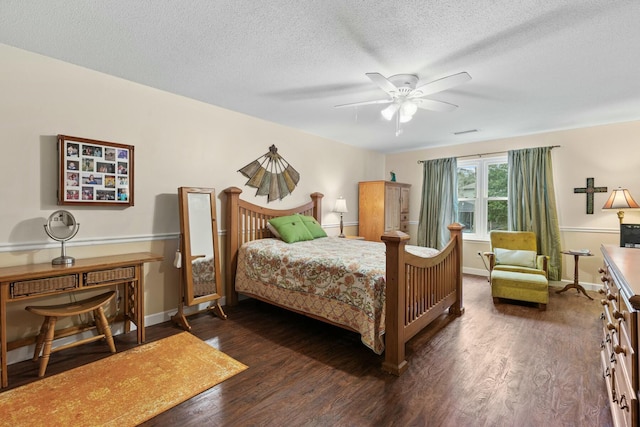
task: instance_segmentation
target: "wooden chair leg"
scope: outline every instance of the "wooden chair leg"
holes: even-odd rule
[[[116,353],[115,345],[111,331],[102,306],[99,306],[94,312],[94,314],[96,325],[101,334],[103,334],[108,345],[112,353]]]
[[[45,336],[47,332],[49,323],[49,317],[45,317],[40,329],[39,333],[37,337],[36,344],[34,352],[33,361],[38,361],[44,342]]]
[[[44,339],[44,347],[42,356],[40,360],[39,373],[39,377],[44,377],[45,373],[48,363],[50,357],[52,344],[54,337],[55,331],[56,317],[48,317],[49,320],[46,335]]]

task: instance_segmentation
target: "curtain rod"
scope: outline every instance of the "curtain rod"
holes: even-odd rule
[[[500,154],[506,153],[508,151],[499,151],[497,152],[493,152],[483,153],[468,155],[460,156],[456,156],[457,159],[472,157],[481,157],[489,155]],[[555,145],[551,146],[548,146],[549,149],[557,148],[562,147],[559,145]],[[417,163],[419,164],[427,162],[429,160],[418,160]]]

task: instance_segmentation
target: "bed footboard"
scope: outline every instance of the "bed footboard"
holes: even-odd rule
[[[455,223],[448,226],[451,234],[451,239],[445,248],[435,257],[424,258],[413,255],[404,250],[409,236],[401,232],[389,232],[382,236],[387,251],[386,268],[386,316],[385,339],[385,359],[382,369],[399,377],[407,368],[407,362],[405,358],[405,345],[407,341],[438,317],[448,308],[450,314],[461,315],[464,311],[462,301],[462,225]]]

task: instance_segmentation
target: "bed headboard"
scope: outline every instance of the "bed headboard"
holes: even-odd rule
[[[226,242],[226,274],[226,304],[233,305],[237,304],[237,295],[234,290],[234,285],[237,262],[237,256],[238,250],[243,243],[272,236],[267,227],[268,220],[275,217],[290,215],[297,213],[312,216],[321,224],[321,205],[323,194],[315,192],[310,195],[311,201],[301,206],[283,210],[266,208],[240,199],[241,189],[233,186],[224,190],[226,197],[226,225],[227,229]]]

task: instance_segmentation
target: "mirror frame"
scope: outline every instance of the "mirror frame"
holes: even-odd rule
[[[181,238],[182,264],[182,272],[184,299],[184,304],[189,306],[205,302],[217,300],[221,298],[220,291],[221,281],[220,258],[218,242],[218,231],[216,213],[216,198],[215,189],[211,188],[191,187],[178,187],[179,198]],[[210,198],[210,211],[211,217],[214,266],[216,292],[212,294],[201,296],[194,296],[192,261],[202,256],[197,254],[192,254],[192,240],[190,231],[189,198],[189,194],[208,194]]]
[[[64,210],[57,210],[49,216],[47,221],[44,225],[45,233],[52,239],[61,243],[61,255],[51,261],[52,265],[63,265],[67,266],[75,264],[75,258],[66,255],[66,242],[75,237],[79,230],[80,225],[76,220],[74,216],[71,212]],[[69,219],[71,220],[71,224],[66,226],[72,228],[68,228],[68,232],[63,238],[55,233],[53,223],[59,218],[62,222],[62,218]]]

